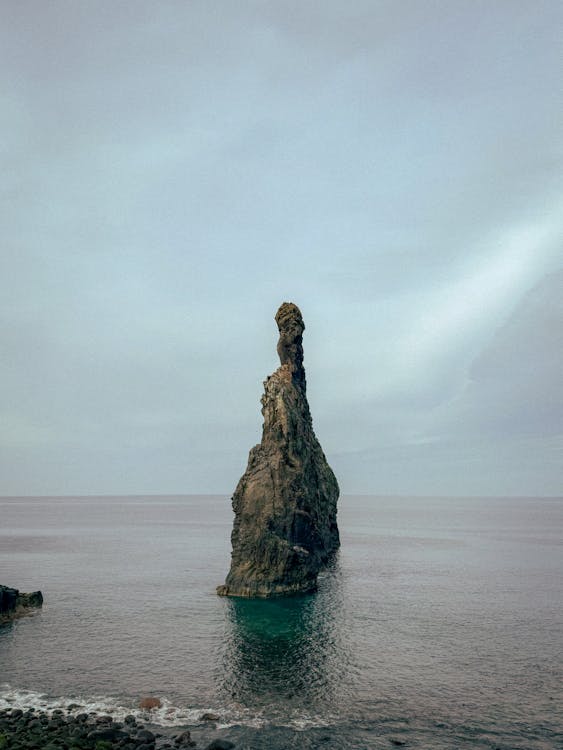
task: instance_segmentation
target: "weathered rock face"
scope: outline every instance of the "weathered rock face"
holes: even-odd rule
[[[338,484],[314,433],[306,392],[306,382],[303,361],[302,335],[305,327],[299,308],[291,303],[283,303],[275,316],[280,334],[277,350],[282,365],[264,382],[265,390],[261,400],[264,419],[262,441],[250,451],[247,469],[237,485],[232,501],[235,518],[231,539],[232,545],[231,567],[225,585],[218,587],[217,594],[250,597],[267,597],[315,590],[319,572],[327,563],[340,544],[336,516],[339,491]]]
[[[0,585],[0,623],[5,622],[27,612],[30,609],[41,607],[43,603],[43,597],[40,591],[29,593],[24,593],[20,592],[16,589]]]

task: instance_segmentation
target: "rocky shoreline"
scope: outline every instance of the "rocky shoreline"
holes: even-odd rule
[[[60,708],[48,713],[30,708],[24,711],[20,709],[0,710],[0,750],[112,750],[116,748],[123,750],[185,750],[198,747],[189,730],[176,729],[174,733],[166,733],[148,728],[131,715],[125,717],[123,722],[116,721],[110,716],[99,715],[92,713],[72,713],[72,705],[66,713]],[[236,744],[221,738],[217,738],[199,746],[204,750],[231,750]]]
[[[2,585],[0,585],[0,624],[2,624],[16,618],[30,613],[34,610],[43,606],[43,597],[41,591],[37,591],[29,593],[24,593],[16,589]]]

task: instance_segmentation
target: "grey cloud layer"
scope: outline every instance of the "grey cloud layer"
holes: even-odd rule
[[[306,322],[306,360],[316,432],[339,470],[343,490],[371,492],[560,493],[562,355],[554,340],[560,335],[563,139],[560,38],[563,16],[560,3],[401,2],[305,3],[76,3],[6,3],[0,33],[2,101],[2,324],[2,493],[230,491],[243,467],[248,447],[258,439],[260,380],[276,366],[274,312],[281,300],[293,299],[302,306]]]

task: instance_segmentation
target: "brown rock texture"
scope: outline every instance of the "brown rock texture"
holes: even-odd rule
[[[140,700],[139,705],[140,709],[148,710],[152,710],[156,708],[162,708],[162,703],[160,699],[156,697],[145,697]]]
[[[312,420],[306,395],[306,382],[303,358],[302,335],[305,327],[300,310],[295,304],[284,302],[274,316],[280,333],[277,350],[282,365],[264,383],[264,393],[261,400],[264,420],[261,443],[250,450],[247,469],[238,484],[232,499],[235,518],[231,537],[232,547],[231,567],[224,585],[216,588],[219,595],[247,597],[267,597],[315,591],[318,573],[325,567],[340,544],[336,517],[339,492],[338,484],[313,430]]]

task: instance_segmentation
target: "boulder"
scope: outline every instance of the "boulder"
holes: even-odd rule
[[[187,730],[178,735],[174,739],[174,744],[179,748],[190,747],[194,747],[197,743],[191,739],[191,732]]]
[[[204,750],[232,750],[235,746],[235,744],[227,740],[224,740],[219,738],[212,741]]]
[[[162,707],[162,701],[157,697],[144,697],[139,704],[139,709],[150,710]]]
[[[127,733],[117,728],[111,727],[106,727],[93,730],[87,734],[87,739],[95,742],[104,740],[114,742],[128,737]]]
[[[137,739],[149,744],[155,742],[155,736],[150,730],[142,729],[136,732],[136,737]]]

